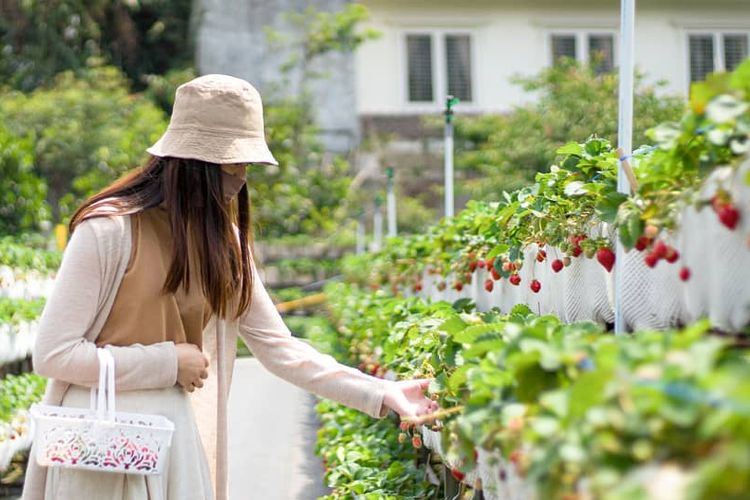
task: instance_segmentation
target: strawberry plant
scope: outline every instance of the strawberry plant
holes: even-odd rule
[[[342,339],[378,356],[379,362],[398,377],[429,376],[436,378],[429,391],[446,411],[432,428],[440,431],[444,459],[454,478],[475,467],[478,448],[499,451],[524,480],[533,484],[543,498],[562,498],[572,495],[591,494],[596,499],[610,492],[641,491],[647,486],[636,478],[643,467],[671,467],[679,469],[694,498],[732,498],[750,486],[750,468],[741,457],[750,446],[750,436],[744,431],[750,423],[750,358],[747,350],[731,348],[728,339],[706,336],[707,321],[681,331],[641,332],[625,337],[613,337],[591,322],[564,324],[552,316],[534,316],[526,306],[517,306],[508,316],[493,310],[479,314],[465,298],[453,304],[391,297],[381,292],[369,293],[341,283],[329,290],[331,313],[348,336]],[[718,464],[723,464],[733,473],[729,479]],[[403,429],[392,426],[396,441]],[[402,446],[413,448],[404,436]]]

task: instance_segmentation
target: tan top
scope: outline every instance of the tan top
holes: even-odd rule
[[[172,240],[168,237],[171,233],[167,211],[161,206],[134,214],[132,228],[132,249],[129,263],[116,296],[112,309],[96,342],[99,347],[106,345],[127,346],[137,343],[149,345],[165,341],[177,343],[191,343],[203,348],[202,333],[211,316],[211,309],[201,290],[199,273],[195,271],[196,257],[190,245],[190,271],[191,281],[189,293],[182,286],[173,294],[162,294],[162,288],[168,272],[172,257]]]

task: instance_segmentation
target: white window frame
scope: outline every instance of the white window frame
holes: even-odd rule
[[[431,112],[444,109],[448,83],[445,36],[450,35],[468,36],[470,47],[471,66],[470,71],[472,101],[461,101],[456,107],[470,111],[479,107],[478,81],[477,77],[479,64],[475,32],[471,29],[449,28],[408,28],[399,31],[400,86],[400,101],[403,108],[414,113]],[[432,73],[433,101],[426,101],[414,102],[409,100],[407,39],[408,35],[427,35],[431,37],[432,43]]]
[[[617,67],[619,63],[619,35],[617,29],[597,28],[579,28],[571,29],[558,28],[547,30],[545,36],[545,49],[547,56],[548,66],[554,65],[554,55],[552,52],[552,40],[553,36],[574,36],[576,40],[576,59],[579,63],[586,64],[589,62],[589,35],[599,36],[603,35],[612,36],[613,40],[613,68]]]
[[[691,66],[690,37],[695,35],[712,37],[714,50],[714,72],[721,72],[726,71],[725,58],[724,36],[729,35],[745,35],[748,39],[748,45],[750,48],[750,29],[734,29],[711,28],[709,29],[686,29],[683,39],[684,40],[685,68],[685,75],[687,86],[686,92],[689,95],[692,82],[691,77]]]

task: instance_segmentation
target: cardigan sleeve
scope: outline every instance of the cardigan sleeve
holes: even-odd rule
[[[98,360],[95,343],[88,340],[85,336],[96,319],[99,299],[107,291],[102,290],[104,261],[108,256],[99,254],[99,241],[88,219],[79,225],[73,233],[65,251],[50,294],[40,317],[37,336],[32,352],[33,370],[40,375],[83,386],[96,386],[98,382]],[[107,346],[115,360],[116,378],[115,382],[118,390],[130,390],[168,387],[177,383],[177,355],[174,343],[170,341],[147,345],[135,344],[128,346]]]
[[[239,334],[252,353],[270,372],[289,382],[310,392],[361,411],[375,418],[384,418],[388,413],[389,409],[383,402],[386,387],[389,381],[372,376],[338,362],[330,355],[321,353],[302,340],[293,336],[283,321],[265,288],[253,262],[253,281],[252,304],[240,319]]]

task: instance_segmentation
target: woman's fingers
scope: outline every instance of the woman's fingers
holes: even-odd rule
[[[201,371],[200,378],[205,379],[209,378],[208,377],[208,370]]]

